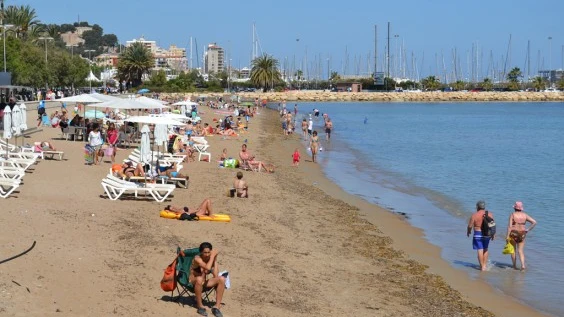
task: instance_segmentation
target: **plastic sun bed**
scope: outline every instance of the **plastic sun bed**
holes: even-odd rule
[[[21,182],[22,181],[18,179],[2,178],[0,176],[0,197],[3,198],[7,198],[14,190],[18,188]]]
[[[117,200],[125,193],[133,193],[137,199],[139,193],[149,194],[158,202],[162,202],[172,193],[175,188],[175,185],[163,184],[154,184],[148,183],[140,184],[127,181],[118,178],[108,174],[105,179],[103,179],[101,184],[110,200]]]

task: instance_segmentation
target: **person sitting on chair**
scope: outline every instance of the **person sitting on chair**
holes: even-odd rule
[[[221,317],[223,316],[220,310],[223,295],[225,288],[225,277],[219,275],[219,270],[217,261],[218,251],[212,249],[212,245],[207,242],[203,242],[199,247],[200,254],[195,256],[191,264],[190,270],[189,281],[194,287],[196,298],[197,313],[203,316],[207,316],[206,310],[202,302],[202,294],[204,290],[215,288],[216,292],[216,301],[215,305],[212,309],[212,312],[215,317]],[[213,277],[208,278],[209,273]]]

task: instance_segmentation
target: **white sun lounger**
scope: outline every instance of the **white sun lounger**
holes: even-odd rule
[[[36,163],[36,160],[23,159],[10,157],[9,159],[5,160],[0,160],[0,166],[16,167],[21,169],[26,170],[32,165]]]
[[[15,179],[3,178],[0,177],[0,197],[5,198],[7,198],[14,190],[18,188],[21,182],[19,179]]]
[[[101,184],[110,200],[117,200],[125,193],[133,193],[137,199],[139,193],[148,193],[158,202],[162,202],[172,193],[175,188],[175,185],[161,184],[154,184],[148,183],[138,184],[120,179],[111,175],[107,175],[105,179],[103,179]]]
[[[18,180],[23,178],[24,175],[25,177],[25,170],[17,168],[11,167],[6,167],[0,166],[0,178],[18,179]]]
[[[206,157],[207,155],[208,159],[208,163],[212,162],[211,161],[211,152],[210,154],[207,150],[209,147],[209,145],[206,145],[194,144],[194,148],[198,151],[199,154],[198,161],[200,161],[202,160],[202,156]]]

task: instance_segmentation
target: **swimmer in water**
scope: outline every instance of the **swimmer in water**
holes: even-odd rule
[[[368,119],[365,115],[364,122],[364,124],[367,124]]]

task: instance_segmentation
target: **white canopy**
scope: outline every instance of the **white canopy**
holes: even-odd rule
[[[181,126],[186,125],[183,123],[169,118],[152,116],[133,116],[123,120],[123,121],[128,122],[144,123],[151,124],[161,124],[170,125]]]
[[[160,109],[167,108],[169,107],[159,103],[150,104],[141,102],[133,99],[118,99],[120,100],[108,101],[95,105],[98,107],[105,107],[117,109]]]
[[[189,101],[181,101],[177,102],[171,105],[178,106],[199,106],[199,104],[195,102]]]
[[[122,98],[116,97],[114,96],[97,93],[91,93],[89,95],[103,102],[110,101],[116,101],[123,100]]]
[[[86,77],[86,81],[100,81],[93,73],[91,70],[87,78]]]
[[[63,102],[78,103],[100,103],[104,101],[100,99],[95,97],[91,94],[81,94],[79,95],[78,95],[67,97],[62,98],[57,101],[59,101]]]

